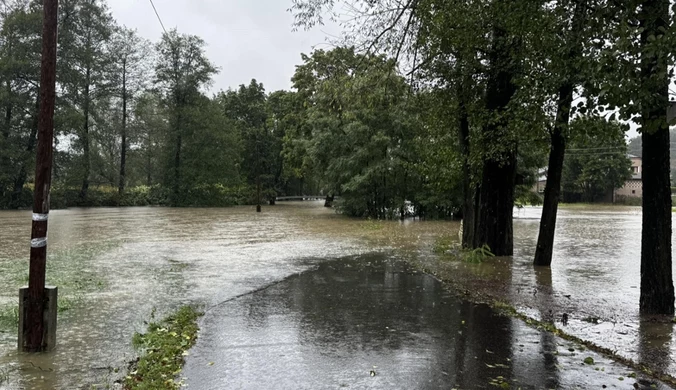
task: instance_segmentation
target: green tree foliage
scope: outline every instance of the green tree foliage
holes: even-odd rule
[[[575,135],[570,142],[570,148],[564,160],[563,178],[564,200],[568,202],[602,202],[613,202],[612,194],[614,190],[623,186],[626,180],[631,179],[631,162],[627,156],[627,148],[624,137],[625,128],[615,122],[609,122],[599,118],[585,117],[574,121],[571,125]]]
[[[220,94],[218,99],[225,116],[229,118],[236,124],[243,149],[241,165],[241,171],[247,184],[251,186],[261,185],[262,197],[270,199],[275,197],[282,191],[281,174],[282,170],[281,151],[281,142],[284,136],[278,132],[274,117],[268,106],[268,97],[262,84],[252,79],[249,85],[241,85],[237,91],[229,90]]]
[[[37,129],[37,113],[38,81],[41,35],[41,8],[39,4],[23,1],[7,1],[2,4],[0,39],[0,77],[2,78],[0,90],[0,104],[2,112],[2,130],[0,134],[0,207],[5,206],[17,207],[29,200],[22,188],[33,166],[34,152]]]
[[[357,55],[352,48],[338,48],[330,51],[317,50],[310,56],[303,55],[303,64],[298,67],[293,79],[294,85],[307,110],[306,128],[307,151],[320,179],[319,183],[324,193],[342,196],[341,207],[344,212],[350,215],[378,218],[390,218],[406,213],[406,201],[414,201],[413,188],[421,180],[414,168],[416,158],[413,153],[414,144],[420,128],[413,114],[414,100],[405,81],[397,72],[394,62],[379,56]]]
[[[216,69],[205,56],[204,50],[205,42],[197,36],[179,34],[175,29],[164,35],[157,45],[158,59],[155,69],[156,74],[155,83],[160,92],[164,104],[169,114],[169,140],[165,158],[166,170],[164,174],[164,183],[167,188],[171,188],[171,203],[177,205],[184,204],[189,201],[187,195],[189,188],[188,181],[190,177],[186,171],[185,160],[190,158],[184,155],[187,143],[195,138],[191,124],[195,123],[199,114],[199,106],[204,102],[201,88],[209,84],[213,75],[217,73]]]
[[[113,31],[113,20],[105,3],[99,0],[72,0],[61,4],[60,11],[64,16],[59,31],[60,62],[57,58],[57,81],[61,89],[60,98],[64,100],[64,117],[61,123],[60,134],[69,138],[71,146],[79,152],[79,158],[70,160],[74,165],[70,169],[79,171],[80,190],[79,197],[83,203],[87,201],[89,188],[92,177],[92,162],[97,146],[93,140],[102,120],[103,108],[107,103],[111,87],[108,76],[111,63],[107,45]]]

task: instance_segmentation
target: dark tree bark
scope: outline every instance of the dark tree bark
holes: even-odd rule
[[[643,160],[643,203],[640,313],[674,315],[674,289],[672,277],[671,243],[672,225],[670,182],[670,157],[669,128],[667,120],[668,94],[669,80],[667,74],[667,55],[651,50],[646,50],[641,53],[642,108],[641,121]],[[644,29],[640,38],[641,44],[644,49],[653,38],[663,34],[664,29],[668,29],[669,7],[669,0],[643,1],[639,17],[640,26]]]
[[[459,140],[462,163],[463,185],[463,225],[462,246],[468,248],[475,247],[475,220],[476,222],[475,193],[471,182],[470,157],[469,120],[462,90],[458,95],[459,103]]]
[[[513,214],[517,161],[517,146],[504,137],[508,123],[503,113],[517,89],[512,80],[516,70],[513,53],[516,49],[515,38],[510,36],[506,30],[497,25],[493,29],[493,42],[489,57],[490,63],[486,94],[486,109],[493,117],[483,128],[484,137],[501,151],[492,155],[484,160],[480,196],[480,203],[474,248],[487,245],[496,256],[511,256],[513,252]]]
[[[121,141],[120,164],[120,173],[118,190],[120,195],[124,194],[126,174],[126,163],[127,141],[127,96],[126,73],[126,60],[123,60],[122,79],[122,110]]]
[[[570,63],[565,73],[564,81],[558,90],[557,115],[555,121],[554,128],[551,133],[550,151],[547,178],[544,194],[544,200],[537,245],[534,260],[534,265],[551,266],[556,225],[558,206],[560,200],[562,175],[566,144],[566,137],[564,132],[569,124],[571,108],[575,86],[573,81],[576,77],[576,68],[575,64],[581,56],[582,45],[580,32],[584,26],[586,4],[587,0],[578,0],[575,7],[570,35],[570,47],[566,60]]]
[[[559,106],[556,123],[551,135],[551,140],[547,179],[545,190],[543,208],[540,224],[537,244],[535,253],[534,264],[542,266],[551,266],[553,249],[558,206],[560,199],[562,175],[566,144],[566,140],[561,127],[568,124],[570,109],[570,105],[572,101],[572,88],[568,88],[570,91],[568,99],[568,92],[563,87],[560,92]],[[565,104],[567,100],[567,109],[561,106]]]

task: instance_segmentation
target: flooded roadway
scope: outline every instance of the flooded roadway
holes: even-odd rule
[[[16,330],[0,327],[0,389],[75,389],[109,385],[134,355],[130,342],[134,331],[143,331],[152,311],[159,317],[184,303],[202,304],[207,308],[202,337],[185,371],[189,382],[195,378],[219,381],[225,377],[246,388],[245,383],[272,384],[277,373],[281,384],[299,384],[273,364],[233,367],[199,349],[204,342],[222,342],[222,348],[238,346],[238,353],[254,362],[295,362],[310,389],[328,371],[333,385],[366,383],[381,388],[392,388],[392,384],[405,383],[407,388],[432,388],[440,383],[467,389],[472,382],[488,385],[493,381],[529,384],[537,388],[548,383],[575,386],[579,371],[547,369],[547,357],[566,355],[567,347],[561,340],[541,340],[542,335],[517,321],[493,316],[489,309],[448,298],[434,279],[407,271],[384,272],[402,267],[400,260],[428,261],[435,258],[430,249],[438,236],[457,233],[458,225],[453,222],[373,222],[343,218],[313,202],[269,206],[259,215],[252,208],[206,209],[127,208],[53,211],[50,221],[50,250],[48,282],[59,285],[62,298],[70,305],[60,314],[57,351],[39,356],[15,353]],[[537,300],[574,300],[571,329],[612,345],[627,355],[650,354],[657,347],[667,368],[672,365],[671,326],[660,325],[655,329],[637,326],[639,258],[634,252],[640,245],[640,215],[635,210],[563,211],[552,270],[544,278],[529,265],[537,232],[537,208],[519,212],[515,225],[517,253],[513,261],[478,265],[454,264],[465,271],[493,274],[506,295],[525,302],[522,310],[539,311],[533,288],[543,290]],[[26,282],[30,212],[0,212],[0,316],[15,304],[18,288]],[[322,307],[332,307],[329,297],[322,297],[321,277],[334,284],[335,275],[326,279],[331,267],[344,267],[344,291],[359,291],[359,285],[374,280],[372,298],[361,301],[362,294],[347,297],[349,305],[327,313]],[[632,380],[612,381],[627,373],[607,362],[607,384],[632,385]],[[479,356],[483,348],[515,362],[499,367]],[[464,349],[463,364],[459,364],[457,343],[475,343]],[[244,332],[234,339],[227,337],[232,326],[243,326]],[[366,274],[348,271],[366,263],[374,264]],[[602,319],[599,325],[581,321],[587,313]],[[578,366],[587,353],[578,352],[569,362]],[[221,367],[221,374],[209,377],[203,370]],[[420,375],[415,382],[402,382],[403,374]],[[345,364],[349,354],[348,373],[330,370]],[[401,282],[383,287],[382,279],[390,277]],[[315,359],[316,366],[303,366],[298,359]],[[471,323],[468,338],[457,333]],[[286,360],[265,354],[271,351],[287,356]],[[362,376],[375,366],[376,376]],[[471,359],[494,366],[486,369]],[[375,316],[363,314],[372,307]],[[230,323],[220,324],[217,320],[227,318]],[[618,317],[626,319],[618,329]],[[611,330],[607,318],[615,321]]]
[[[332,388],[373,389],[479,389],[501,388],[526,389],[651,388],[651,382],[631,379],[632,371],[549,333],[528,327],[520,320],[495,314],[490,307],[466,302],[451,294],[433,277],[417,272],[386,254],[376,255],[371,254],[323,263],[316,269],[293,276],[277,284],[218,306],[206,313],[197,344],[193,349],[184,370],[188,386],[197,389],[328,389]],[[593,359],[594,365],[583,364],[584,359]]]

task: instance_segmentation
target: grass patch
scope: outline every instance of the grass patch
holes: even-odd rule
[[[106,281],[89,266],[93,259],[114,247],[115,243],[84,245],[72,249],[55,251],[48,253],[46,276],[47,276],[46,285],[54,285],[59,288],[58,311],[61,314],[76,308],[86,301],[88,294],[102,290],[106,287]],[[18,289],[28,284],[28,255],[26,258],[14,259],[0,259],[0,265],[4,271],[0,275],[0,297],[7,298],[4,304],[0,304],[0,332],[16,331],[18,324]]]
[[[483,245],[482,247],[473,249],[462,248],[456,239],[451,236],[441,236],[434,242],[433,251],[437,254],[470,263],[481,263],[490,258],[495,256],[491,251],[488,245]]]
[[[371,231],[375,231],[383,229],[383,224],[377,220],[369,219],[360,224],[360,227],[365,230]]]
[[[10,306],[0,307],[0,333],[4,330],[16,330],[18,325],[18,302],[16,306]]]
[[[203,313],[199,312],[194,308],[189,306],[183,306],[175,313],[158,322],[150,322],[147,333],[143,334],[136,333],[133,338],[133,346],[142,351],[141,356],[138,361],[134,363],[124,382],[124,388],[128,390],[179,389],[183,383],[175,380],[182,368],[187,351],[196,343],[198,329],[197,320]]]
[[[451,236],[442,236],[437,238],[434,244],[433,249],[434,253],[439,254],[447,254],[455,250],[460,249],[458,244],[457,239],[455,239]]]

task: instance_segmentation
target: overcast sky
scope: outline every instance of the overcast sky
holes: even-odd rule
[[[325,32],[336,33],[328,28],[316,28],[309,32],[302,31],[292,32],[293,15],[287,11],[291,4],[291,0],[153,0],[166,29],[177,28],[179,32],[199,36],[207,42],[207,56],[220,70],[211,89],[212,93],[246,84],[253,78],[263,83],[268,92],[280,89],[290,89],[290,80],[295,70],[295,66],[301,62],[300,53],[310,53],[313,46],[325,47]],[[138,30],[140,35],[156,43],[161,36],[162,29],[155,15],[149,0],[110,0],[108,4],[117,23]]]
[[[327,34],[338,34],[337,26],[317,27],[308,32],[302,31],[292,32],[293,15],[286,10],[291,6],[291,0],[153,0],[166,29],[177,28],[179,32],[199,36],[207,42],[207,56],[221,71],[215,77],[210,92],[214,93],[248,83],[253,78],[264,84],[267,92],[291,88],[290,79],[301,60],[300,53],[310,53],[313,47],[328,48],[325,38]],[[149,0],[112,0],[108,4],[114,17],[119,24],[138,30],[139,35],[157,43],[163,31],[155,15]],[[627,136],[636,136],[635,125]]]

